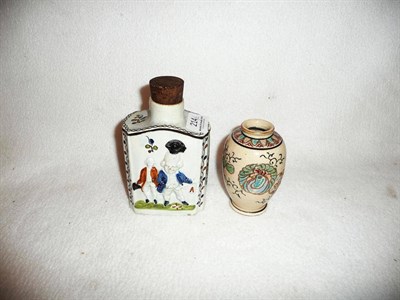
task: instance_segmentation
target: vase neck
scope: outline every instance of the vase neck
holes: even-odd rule
[[[260,119],[251,119],[244,121],[241,125],[241,130],[243,134],[251,138],[258,139],[264,139],[269,137],[273,135],[274,133],[274,125],[271,123],[267,121]]]
[[[154,101],[150,96],[149,103],[149,107],[151,122],[154,125],[172,125],[182,127],[185,125],[184,114],[184,104],[182,100],[180,103],[174,104],[161,104]]]

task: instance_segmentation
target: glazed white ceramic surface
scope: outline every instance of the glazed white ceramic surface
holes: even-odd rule
[[[183,110],[183,103],[172,105],[161,105],[150,100],[150,110],[134,112],[126,117],[123,122],[123,140],[128,192],[131,206],[136,213],[164,215],[191,215],[197,213],[203,206],[205,198],[205,190],[208,172],[209,150],[209,135],[210,129],[207,119],[198,114]],[[179,144],[181,148],[178,153],[172,153],[168,145],[172,143]]]

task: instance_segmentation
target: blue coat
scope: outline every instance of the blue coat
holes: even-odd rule
[[[157,181],[158,181],[157,190],[160,194],[164,190],[166,185],[168,181],[168,175],[162,170],[161,170],[158,175]],[[184,185],[182,184],[185,183],[191,184],[192,182],[192,180],[186,177],[186,175],[181,172],[179,172],[176,174],[176,178],[180,185]]]

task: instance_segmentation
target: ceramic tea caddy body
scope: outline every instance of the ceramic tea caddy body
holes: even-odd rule
[[[206,118],[199,114],[184,110],[183,91],[183,79],[171,76],[161,76],[150,80],[151,96],[149,100],[149,110],[138,111],[130,114],[123,120],[122,131],[127,184],[130,204],[134,211],[141,214],[174,215],[193,215],[203,208],[208,174],[210,126]]]
[[[225,142],[222,160],[224,183],[230,198],[231,207],[236,211],[242,214],[249,215],[257,215],[264,212],[272,195],[276,192],[280,184],[284,174],[286,158],[286,149],[285,144],[282,138],[275,130],[273,124],[265,120],[257,119],[251,119],[245,121],[239,126],[233,129],[232,133],[228,137]]]

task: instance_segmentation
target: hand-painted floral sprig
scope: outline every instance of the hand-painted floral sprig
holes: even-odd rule
[[[260,158],[262,157],[268,160],[269,160],[269,164],[275,167],[279,166],[278,165],[278,164],[282,164],[284,161],[285,157],[283,157],[282,153],[280,153],[278,158],[276,158],[274,157],[275,153],[271,153],[267,151],[266,153],[267,155],[262,154],[261,156],[260,154]]]
[[[136,124],[143,122],[146,118],[143,114],[136,114],[134,118],[132,118],[131,122],[133,125]]]
[[[226,169],[228,173],[232,174],[236,171],[235,170],[233,163],[235,163],[239,160],[241,160],[241,158],[237,157],[235,157],[235,152],[230,153],[226,150],[228,150],[228,147],[225,146],[225,148],[223,158],[223,168],[225,168]]]
[[[240,194],[241,195],[246,196],[246,195],[242,189],[232,180],[228,178],[226,180],[226,185],[233,188],[234,192],[233,192],[237,197],[241,198]]]
[[[152,139],[147,136],[146,136],[148,140],[148,144],[145,145],[145,148],[148,149],[148,153],[151,153],[157,150],[158,150],[158,146],[154,145],[154,143],[155,143],[153,139]]]

